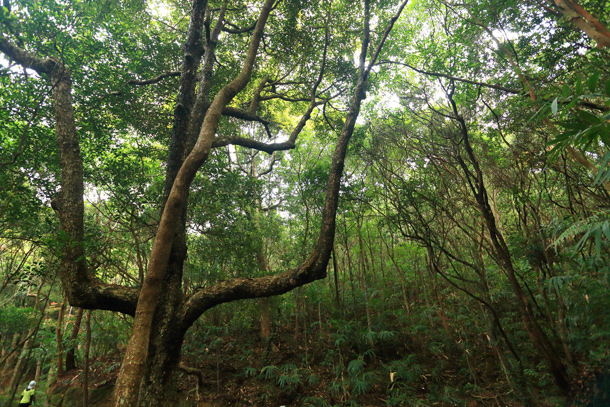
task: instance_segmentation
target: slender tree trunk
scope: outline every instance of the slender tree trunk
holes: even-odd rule
[[[67,350],[66,355],[66,359],[65,366],[67,372],[76,368],[75,346],[73,345],[77,339],[84,312],[84,308],[79,308],[74,323],[70,339],[72,346]]]
[[[256,255],[257,262],[261,271],[269,272],[270,268],[265,249],[265,240],[262,232],[261,219],[263,214],[259,191],[257,191],[257,195],[254,202],[255,206],[253,213],[248,216],[250,220],[258,231],[257,238],[259,246]],[[270,349],[271,334],[272,326],[272,319],[270,301],[269,297],[263,297],[258,300],[259,308],[260,337],[266,348]],[[250,155],[251,164],[250,171],[250,176],[255,179],[259,178],[255,159],[256,155],[252,152]]]
[[[84,362],[83,369],[83,407],[88,407],[89,403],[89,381],[90,359],[91,333],[91,315],[92,311],[88,309],[85,321],[86,339],[85,341],[83,361]],[[82,318],[82,309],[80,309],[79,314]]]
[[[333,261],[333,274],[334,280],[335,296],[335,300],[336,306],[340,309],[342,308],[341,303],[340,291],[339,287],[338,266],[336,258],[336,254],[335,245],[333,245],[332,259]]]
[[[13,371],[9,387],[11,394],[9,402],[8,401],[7,406],[12,406],[17,392],[20,386],[21,379],[24,373],[25,368],[29,360],[29,356],[34,342],[34,338],[33,336],[27,340],[18,359],[17,363]]]
[[[556,319],[553,319],[553,322],[557,328],[564,353],[569,364],[573,368],[577,368],[575,358],[569,347],[567,329],[565,321],[565,314],[567,307],[559,289],[555,286],[553,289],[558,305],[558,313]],[[532,208],[535,222],[535,226],[538,231],[538,235],[550,277],[556,276],[553,257],[550,252],[550,245],[545,237],[540,218],[537,208]]]
[[[356,297],[354,280],[353,273],[353,263],[351,255],[351,248],[349,242],[349,238],[347,228],[347,223],[345,220],[344,223],[345,228],[344,233],[345,256],[344,257],[347,261],[347,268],[344,264],[344,270],[347,269],[349,277],[352,296],[352,303],[355,308],[358,303]]]
[[[25,372],[26,366],[30,358],[32,349],[45,314],[45,312],[51,289],[41,310],[41,316],[38,321],[31,334],[25,343],[24,347],[18,360],[11,379],[11,383],[9,389],[11,389],[11,396],[6,406],[12,406],[17,391],[22,377]],[[40,294],[42,283],[37,293]]]
[[[3,366],[6,369],[10,369],[14,364],[17,353],[17,352],[14,351],[18,342],[20,337],[20,333],[15,333],[13,336],[12,340],[10,345],[9,352],[11,352],[8,356],[4,355],[3,356],[5,359]]]
[[[465,176],[469,178],[471,183],[471,189],[483,218],[493,246],[497,261],[507,276],[511,287],[517,301],[518,308],[525,328],[534,346],[545,361],[558,388],[568,397],[571,393],[571,386],[566,367],[555,350],[553,345],[540,325],[532,309],[531,300],[524,291],[517,277],[512,260],[511,254],[502,234],[498,228],[488,198],[487,191],[485,187],[483,174],[469,140],[469,131],[463,118],[459,113],[451,94],[447,94],[455,118],[458,123],[462,138],[461,139],[469,161],[474,170],[473,174],[462,157],[458,155],[458,161],[464,172]]]
[[[362,292],[364,297],[364,301],[365,311],[367,323],[367,327],[369,334],[372,333],[372,321],[370,305],[369,298],[367,277],[369,273],[367,272],[368,266],[363,242],[360,218],[357,218],[357,227],[359,248],[360,266],[361,273],[360,280]],[[369,338],[370,344],[373,345],[372,338]]]
[[[24,368],[29,360],[31,353],[31,349],[32,349],[44,318],[53,284],[51,284],[49,291],[43,303],[39,304],[41,314],[35,327],[31,331],[27,338],[20,356],[17,361],[17,364],[14,370],[9,389],[10,389],[11,393],[7,406],[12,406],[20,381],[25,369]],[[40,284],[37,292],[36,299],[40,298],[40,294],[42,290],[43,284]]]
[[[377,253],[379,267],[382,277],[382,281],[383,285],[387,290],[389,287],[388,282],[386,274],[386,256],[384,256],[384,246],[382,233],[382,229],[378,224],[377,226],[378,238],[379,240],[377,244],[378,248],[378,255]],[[373,259],[375,255],[373,249],[373,243],[372,238],[369,233],[369,244],[371,259]],[[389,254],[386,249],[386,255],[390,255]]]
[[[63,334],[62,330],[63,330],[64,315],[68,297],[64,296],[60,305],[56,330],[57,352],[56,360],[57,366],[57,376],[60,377],[64,374],[63,362]]]
[[[134,241],[134,245],[136,253],[136,263],[138,267],[138,279],[141,285],[143,283],[145,271],[145,267],[142,253],[141,252],[141,248],[138,235],[135,230],[133,223],[133,219],[132,218],[129,230],[130,230],[132,236]]]
[[[402,295],[403,299],[404,307],[408,314],[411,314],[411,311],[406,287],[408,286],[405,276],[398,264],[395,257],[394,248],[393,238],[393,234],[390,230],[390,237],[392,240],[389,245],[380,234],[380,241],[385,245],[387,253],[393,266],[396,273],[400,281]]]
[[[305,329],[306,331],[307,318],[305,306],[305,301],[303,292],[304,290],[302,286],[294,290],[295,306],[295,325],[294,336],[295,340],[299,341],[301,334],[306,335]]]
[[[270,302],[269,298],[259,298],[260,320],[260,333],[261,339],[266,345],[271,338],[271,329],[272,321],[270,307]]]
[[[40,382],[40,378],[42,366],[42,358],[38,358],[37,360],[35,374],[34,379],[37,383]]]

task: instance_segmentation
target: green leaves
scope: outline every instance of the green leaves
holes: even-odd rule
[[[363,369],[366,364],[362,358],[358,358],[358,359],[351,360],[348,364],[347,369],[348,373],[353,376],[357,376]]]
[[[280,389],[287,391],[293,391],[306,380],[309,384],[314,386],[318,383],[319,379],[316,375],[312,373],[310,369],[300,368],[291,363],[287,363],[280,366],[271,365],[265,366],[261,369],[259,376],[265,380],[271,380],[276,382]],[[246,372],[246,374],[254,374],[257,369],[249,368]]]
[[[579,94],[585,91],[581,80],[576,81],[575,95],[569,95],[570,91],[565,84],[562,93],[562,98],[567,104],[563,107],[560,116],[558,105],[559,97],[555,98],[550,106],[553,116],[563,118],[558,124],[565,129],[548,144],[553,145],[552,155],[555,156],[569,145],[585,151],[598,145],[603,145],[607,149],[610,145],[610,114],[608,110],[610,103],[610,78],[606,82],[600,91],[600,82],[601,72],[597,71],[590,75],[586,83],[589,94]],[[598,184],[607,178],[605,174],[608,161],[605,156],[599,163],[599,168],[594,182]]]
[[[597,256],[601,256],[610,240],[610,214],[604,210],[589,217],[571,224],[564,232],[559,235],[553,243],[554,246],[561,246],[567,242],[572,244],[571,251],[576,253],[582,250],[585,245],[591,240],[594,242],[594,246]]]
[[[594,73],[587,79],[586,83],[590,92],[593,93],[597,90],[599,80],[601,73],[600,71]]]

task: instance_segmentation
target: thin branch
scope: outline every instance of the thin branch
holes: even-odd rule
[[[272,157],[271,163],[270,163],[268,168],[258,174],[258,178],[259,178],[268,174],[272,172],[275,165],[279,160],[277,156],[278,155],[273,154]]]
[[[228,116],[247,121],[258,122],[264,125],[269,125],[270,121],[263,118],[249,111],[232,107],[225,107],[222,112],[223,116]]]
[[[440,77],[448,79],[471,84],[490,88],[503,91],[508,93],[515,94],[520,94],[524,92],[522,91],[516,90],[493,84],[461,78],[456,77],[446,74],[435,72],[425,71],[414,67],[406,63],[395,61],[383,61],[378,63],[378,65],[387,64],[394,64],[404,66],[417,72],[429,76]]]
[[[306,102],[310,100],[309,98],[303,97],[298,98],[294,97],[290,97],[285,95],[279,94],[275,94],[266,96],[262,96],[260,97],[260,101],[265,101],[269,100],[278,99],[289,102]]]
[[[228,23],[222,28],[222,31],[234,34],[248,33],[255,29],[256,24],[256,21],[249,26],[241,28],[235,25]]]
[[[182,74],[181,73],[180,71],[168,71],[161,74],[154,78],[145,80],[140,80],[132,79],[128,81],[127,80],[127,84],[132,85],[136,85],[140,86],[154,84],[159,82],[164,79],[168,77],[178,77]]]
[[[377,48],[376,48],[367,68],[366,70],[367,77],[372,68],[375,65],[382,48],[386,41],[395,23],[398,19],[409,0],[404,0],[400,5],[398,9],[394,15],[390,20],[384,32],[382,37],[379,42]]]

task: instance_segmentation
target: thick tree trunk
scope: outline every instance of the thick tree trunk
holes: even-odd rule
[[[179,310],[181,310],[180,293],[170,292],[163,296],[159,307],[156,313],[151,336],[145,373],[141,385],[139,399],[139,405],[149,407],[162,407],[174,405],[177,387],[178,370],[184,336],[186,332],[186,328],[180,324]]]

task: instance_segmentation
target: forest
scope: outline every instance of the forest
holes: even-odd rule
[[[0,16],[0,406],[27,405],[26,388],[34,387],[35,404],[52,407],[389,406],[537,407],[610,405],[610,1],[598,0],[2,0]]]

